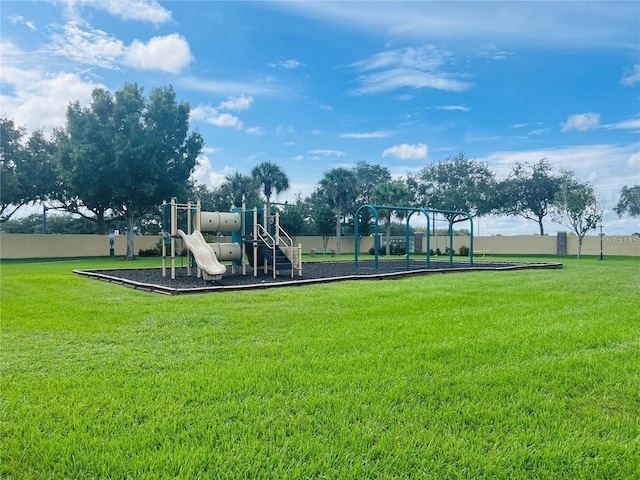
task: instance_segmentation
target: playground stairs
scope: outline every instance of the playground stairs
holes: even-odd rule
[[[251,239],[244,239],[245,251],[250,264],[252,268],[260,268],[266,264],[272,271],[289,270],[293,273],[293,269],[297,269],[300,262],[300,248],[294,247],[282,246],[271,244],[262,239],[255,240]],[[257,245],[257,266],[254,264],[253,245]]]

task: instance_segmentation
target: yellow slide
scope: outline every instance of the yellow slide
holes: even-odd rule
[[[202,272],[203,279],[208,281],[219,280],[226,271],[226,267],[220,263],[213,251],[207,243],[199,230],[195,230],[192,234],[188,235],[183,231],[178,228],[177,232],[183,240],[186,246],[192,253],[196,261],[199,268]]]

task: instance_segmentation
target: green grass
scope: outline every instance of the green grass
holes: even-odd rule
[[[18,479],[83,478],[319,478],[342,479],[385,478],[626,479],[640,476],[640,308],[640,259],[614,258],[604,260],[563,258],[565,269],[435,275],[371,282],[350,282],[248,292],[166,297],[72,275],[72,269],[159,265],[156,258],[131,263],[106,259],[60,261],[5,261],[1,263],[1,477]],[[539,261],[556,261],[557,257],[535,258]]]

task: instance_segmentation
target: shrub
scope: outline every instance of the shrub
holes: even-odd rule
[[[469,256],[469,253],[470,249],[466,245],[462,245],[459,249],[459,255],[462,256]]]
[[[145,250],[141,249],[140,249],[138,253],[138,256],[143,257],[152,257],[159,256],[161,255],[161,251],[156,248],[152,248],[148,249]]]
[[[161,256],[162,252],[162,240],[160,240],[155,246],[154,248],[146,249],[147,250],[140,249],[138,253],[138,256],[143,257],[150,257]]]

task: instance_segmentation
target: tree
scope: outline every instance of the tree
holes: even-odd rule
[[[371,203],[375,189],[378,185],[392,180],[391,174],[388,168],[385,166],[377,164],[371,164],[365,161],[358,161],[353,169],[356,176],[359,192],[356,203],[360,206]]]
[[[308,207],[302,199],[300,194],[296,194],[293,203],[288,203],[283,206],[280,212],[280,225],[290,236],[298,236],[303,235],[309,231],[307,220],[308,218]]]
[[[357,198],[359,190],[355,173],[351,170],[339,167],[325,172],[324,177],[320,180],[319,184],[330,208],[335,212],[335,220],[337,244],[337,254],[341,253],[340,233],[341,235],[340,227],[342,220],[342,215],[347,209]]]
[[[268,219],[271,214],[271,197],[274,191],[278,193],[285,191],[289,188],[289,180],[286,174],[278,165],[268,161],[266,161],[255,166],[252,170],[251,174],[262,187],[263,193],[266,199],[266,210],[265,214]]]
[[[358,161],[353,169],[357,179],[359,189],[359,193],[355,201],[354,210],[364,205],[374,203],[373,198],[374,189],[379,185],[392,179],[389,169],[385,166],[377,164],[371,164],[365,161]],[[369,208],[361,211],[360,215],[354,221],[358,221],[358,230],[361,235],[368,235],[371,231],[373,215]]]
[[[485,215],[491,212],[493,205],[493,194],[495,187],[495,176],[484,163],[469,159],[462,152],[457,155],[451,155],[444,161],[434,163],[423,168],[417,177],[411,177],[408,181],[415,192],[419,203],[426,208],[443,210],[467,212],[473,217]],[[467,216],[456,214],[446,214],[445,216],[451,225],[457,222],[467,220]]]
[[[260,203],[259,192],[260,184],[255,177],[241,174],[237,172],[232,175],[226,176],[220,190],[223,197],[232,205],[236,207],[241,207],[245,203],[247,208],[252,208],[257,207]]]
[[[322,236],[323,240],[323,248],[327,249],[329,238],[335,230],[335,215],[333,209],[328,206],[324,193],[316,189],[306,201],[310,215],[310,221],[314,234]]]
[[[547,216],[557,194],[560,188],[561,177],[553,174],[553,168],[545,157],[535,164],[523,163],[517,163],[513,166],[509,177],[499,184],[497,199],[499,203],[496,207],[496,211],[509,215],[517,215],[538,223],[540,235],[544,235],[543,219]]]
[[[42,130],[36,130],[27,138],[26,143],[23,139],[26,135],[26,129],[15,125],[14,121],[1,116],[0,121],[0,222],[4,222],[11,218],[20,207],[38,201],[43,201],[51,197],[56,189],[56,179],[54,166],[56,144],[46,138]]]
[[[68,157],[61,157],[61,169],[63,178],[74,178],[70,194],[78,198],[78,202],[88,206],[95,200],[94,208],[103,208],[107,203],[117,213],[124,214],[127,224],[127,259],[134,259],[134,227],[136,218],[157,210],[159,204],[167,198],[184,196],[191,190],[190,177],[203,146],[203,139],[197,131],[189,133],[189,104],[177,102],[172,86],[152,89],[147,101],[143,95],[143,89],[134,84],[126,84],[112,96],[103,90],[94,90],[92,105],[87,109],[83,109],[75,102],[68,107],[66,129],[58,133],[65,143],[65,155],[70,152]],[[96,156],[102,161],[102,165],[95,165]],[[96,192],[96,183],[105,189]],[[74,172],[68,172],[68,168],[78,169]]]
[[[210,188],[204,184],[196,182],[193,186],[193,189],[190,195],[190,198],[200,202],[202,211],[228,211],[230,207],[230,203],[225,200],[222,193],[221,188]]]
[[[396,180],[394,181],[388,181],[377,185],[373,192],[373,198],[375,203],[379,205],[400,206],[407,206],[411,200],[412,196],[407,186],[401,181]],[[384,209],[380,212],[384,215],[385,219],[386,233],[386,255],[390,256],[391,219],[394,214],[399,218],[403,218],[407,215],[405,211],[395,211],[391,209]]]
[[[634,218],[640,217],[640,185],[635,185],[629,188],[626,185],[621,188],[619,201],[613,210],[617,213],[619,217],[622,217],[625,213]]]
[[[554,212],[553,217],[555,221],[571,229],[576,235],[578,239],[578,249],[577,258],[580,258],[583,239],[589,231],[595,229],[602,219],[603,215],[603,210],[600,205],[591,183],[580,183],[575,177],[574,172],[562,170],[561,174],[562,180],[560,188],[556,196],[553,208]]]
[[[73,102],[67,107],[65,128],[55,132],[58,149],[58,170],[64,185],[64,190],[58,199],[66,211],[80,215],[96,223],[98,234],[107,234],[107,212],[115,207],[113,193],[119,179],[119,173],[115,165],[116,159],[115,145],[116,127],[114,112],[115,105],[110,93],[104,89],[94,89],[92,93],[92,101],[89,107],[83,108],[78,101]]]

